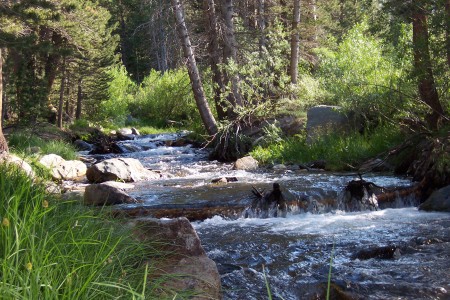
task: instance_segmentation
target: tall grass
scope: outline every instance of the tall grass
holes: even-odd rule
[[[25,155],[33,154],[33,148],[37,147],[42,154],[49,154],[51,153],[59,155],[67,160],[73,160],[77,158],[76,151],[73,145],[67,142],[59,140],[55,140],[47,141],[37,136],[25,133],[24,131],[19,133],[15,133],[8,135],[8,144],[11,150],[11,151]]]
[[[311,144],[307,143],[304,137],[297,136],[265,147],[258,146],[250,153],[253,157],[263,163],[305,163],[317,160],[325,160],[327,164],[327,168],[331,170],[343,170],[358,166],[358,164],[385,151],[391,147],[401,142],[403,138],[399,130],[393,126],[383,126],[368,134],[352,133],[345,136],[333,135],[328,135],[317,141]]]
[[[157,246],[148,243],[144,244],[133,239],[129,229],[115,221],[109,221],[100,214],[95,214],[89,209],[72,202],[59,202],[47,195],[42,187],[36,184],[17,170],[7,169],[4,165],[0,165],[0,191],[1,195],[0,212],[0,294],[2,299],[151,299],[158,298],[158,282],[148,287],[146,283],[148,273],[154,270],[154,258],[163,254],[156,251]]]

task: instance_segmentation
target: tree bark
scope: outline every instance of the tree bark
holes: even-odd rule
[[[222,78],[222,74],[219,68],[221,62],[220,55],[219,43],[218,24],[214,0],[204,0],[204,8],[208,23],[207,28],[208,26],[209,43],[208,47],[209,51],[210,64],[211,70],[213,74],[214,90],[214,100],[217,113],[219,120],[223,120],[227,117],[222,100],[222,95],[225,90],[224,84]]]
[[[447,58],[447,62],[449,67],[450,67],[450,0],[446,0],[445,5],[445,10],[446,14],[445,19],[446,39]]]
[[[62,66],[62,75],[60,89],[59,101],[58,108],[58,115],[57,126],[62,129],[63,125],[63,114],[64,94],[65,85],[66,77],[65,73],[66,65],[65,67],[66,62],[64,57],[63,59]]]
[[[413,37],[414,66],[416,74],[418,77],[418,88],[420,97],[423,103],[429,106],[432,111],[426,119],[429,129],[436,130],[439,126],[440,121],[444,114],[443,108],[440,102],[434,79],[430,54],[429,49],[429,38],[426,11],[418,5],[412,14]]]
[[[266,46],[266,36],[265,31],[266,27],[265,12],[265,0],[258,0],[258,28],[260,32],[259,46],[260,56],[262,56],[263,50]]]
[[[237,43],[235,37],[233,18],[234,13],[233,2],[232,0],[222,0],[222,13],[224,21],[225,26],[224,31],[225,32],[224,39],[224,62],[227,63],[233,60],[237,64]],[[231,84],[232,94],[230,94],[229,101],[233,107],[243,105],[242,98],[239,91],[239,79],[237,75],[233,75],[231,78]],[[230,80],[229,75],[225,73],[225,80],[224,84],[227,85]]]
[[[184,15],[184,11],[181,0],[171,0],[175,15],[176,23],[176,27],[186,60],[187,60],[187,67],[195,100],[202,120],[205,126],[207,131],[211,136],[216,134],[218,131],[215,119],[211,112],[204,92],[199,72],[197,66],[188,31],[186,25]]]
[[[82,99],[83,101],[82,92],[82,78],[79,78],[78,80],[77,93],[77,101],[76,112],[75,116],[76,120],[79,120],[81,118],[82,108]]]
[[[3,90],[3,75],[2,77],[3,71],[3,65],[2,48],[0,48],[0,156],[3,152],[7,152],[9,151],[6,139],[5,138],[2,130],[3,122],[2,102]]]
[[[291,54],[290,69],[291,83],[295,84],[297,83],[298,75],[299,49],[299,38],[298,27],[300,20],[300,0],[294,0],[294,8],[292,25],[291,42]]]

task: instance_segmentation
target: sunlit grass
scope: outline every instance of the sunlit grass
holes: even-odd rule
[[[30,134],[25,132],[19,132],[8,135],[7,140],[11,151],[17,153],[25,155],[31,155],[36,150],[41,154],[48,154],[52,153],[60,156],[67,160],[73,160],[77,158],[76,150],[73,145],[67,142],[59,140],[55,140],[47,141],[35,135]]]
[[[0,164],[0,188],[1,194],[0,217],[0,299],[159,299],[161,282],[149,283],[146,277],[157,268],[156,258],[164,256],[164,252],[158,252],[158,244],[150,242],[142,243],[134,239],[130,229],[118,222],[109,220],[100,212],[95,213],[92,209],[73,202],[61,202],[46,194],[43,187],[34,183],[19,171],[8,169]],[[166,293],[168,298],[173,298],[174,292]]]
[[[389,126],[379,128],[370,134],[361,134],[357,132],[345,136],[331,135],[326,136],[314,143],[308,144],[303,136],[298,136],[275,143],[265,147],[257,146],[250,154],[259,161],[266,164],[273,163],[305,163],[317,160],[325,160],[327,164],[327,168],[331,170],[343,170],[358,166],[362,162],[379,154],[404,140],[398,129]]]

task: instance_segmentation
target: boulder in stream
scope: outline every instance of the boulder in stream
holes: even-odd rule
[[[131,158],[113,158],[101,162],[94,165],[90,167],[87,171],[86,176],[89,181],[95,183],[99,183],[107,181],[114,181],[118,180],[126,182],[134,182],[146,180],[156,179],[160,178],[160,174],[156,172],[145,169],[142,165],[139,160]]]
[[[113,186],[106,184],[93,184],[86,187],[84,194],[84,204],[89,205],[95,205],[100,206],[105,205],[128,204],[132,204],[139,203],[137,200],[127,194],[122,190]]]
[[[252,157],[250,156],[245,156],[235,161],[234,168],[237,170],[254,170],[258,168],[258,161]]]
[[[188,299],[221,299],[221,287],[220,276],[216,265],[214,261],[208,258],[202,246],[199,238],[195,230],[187,219],[185,217],[168,220],[155,219],[151,218],[138,219],[133,222],[137,236],[143,241],[150,240],[157,240],[162,242],[169,254],[168,259],[159,266],[161,273],[156,275],[166,276],[169,274],[177,274],[171,280],[164,283],[169,289],[194,292],[194,296]]]
[[[447,186],[436,191],[432,193],[430,197],[423,203],[419,206],[419,210],[432,211],[450,212],[450,185]]]

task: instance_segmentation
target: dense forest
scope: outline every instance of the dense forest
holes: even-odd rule
[[[144,0],[77,1],[67,0],[28,0],[24,1],[2,1],[0,5],[1,23],[0,37],[2,113],[3,125],[13,123],[32,124],[40,120],[53,122],[62,128],[77,121],[121,126],[130,119],[162,127],[169,119],[213,136],[220,134],[226,142],[257,121],[283,114],[303,115],[309,107],[320,104],[339,105],[362,116],[368,129],[382,123],[403,124],[415,129],[428,132],[440,129],[448,122],[450,51],[450,0],[395,1],[385,0],[278,1],[266,0],[178,1]]]

